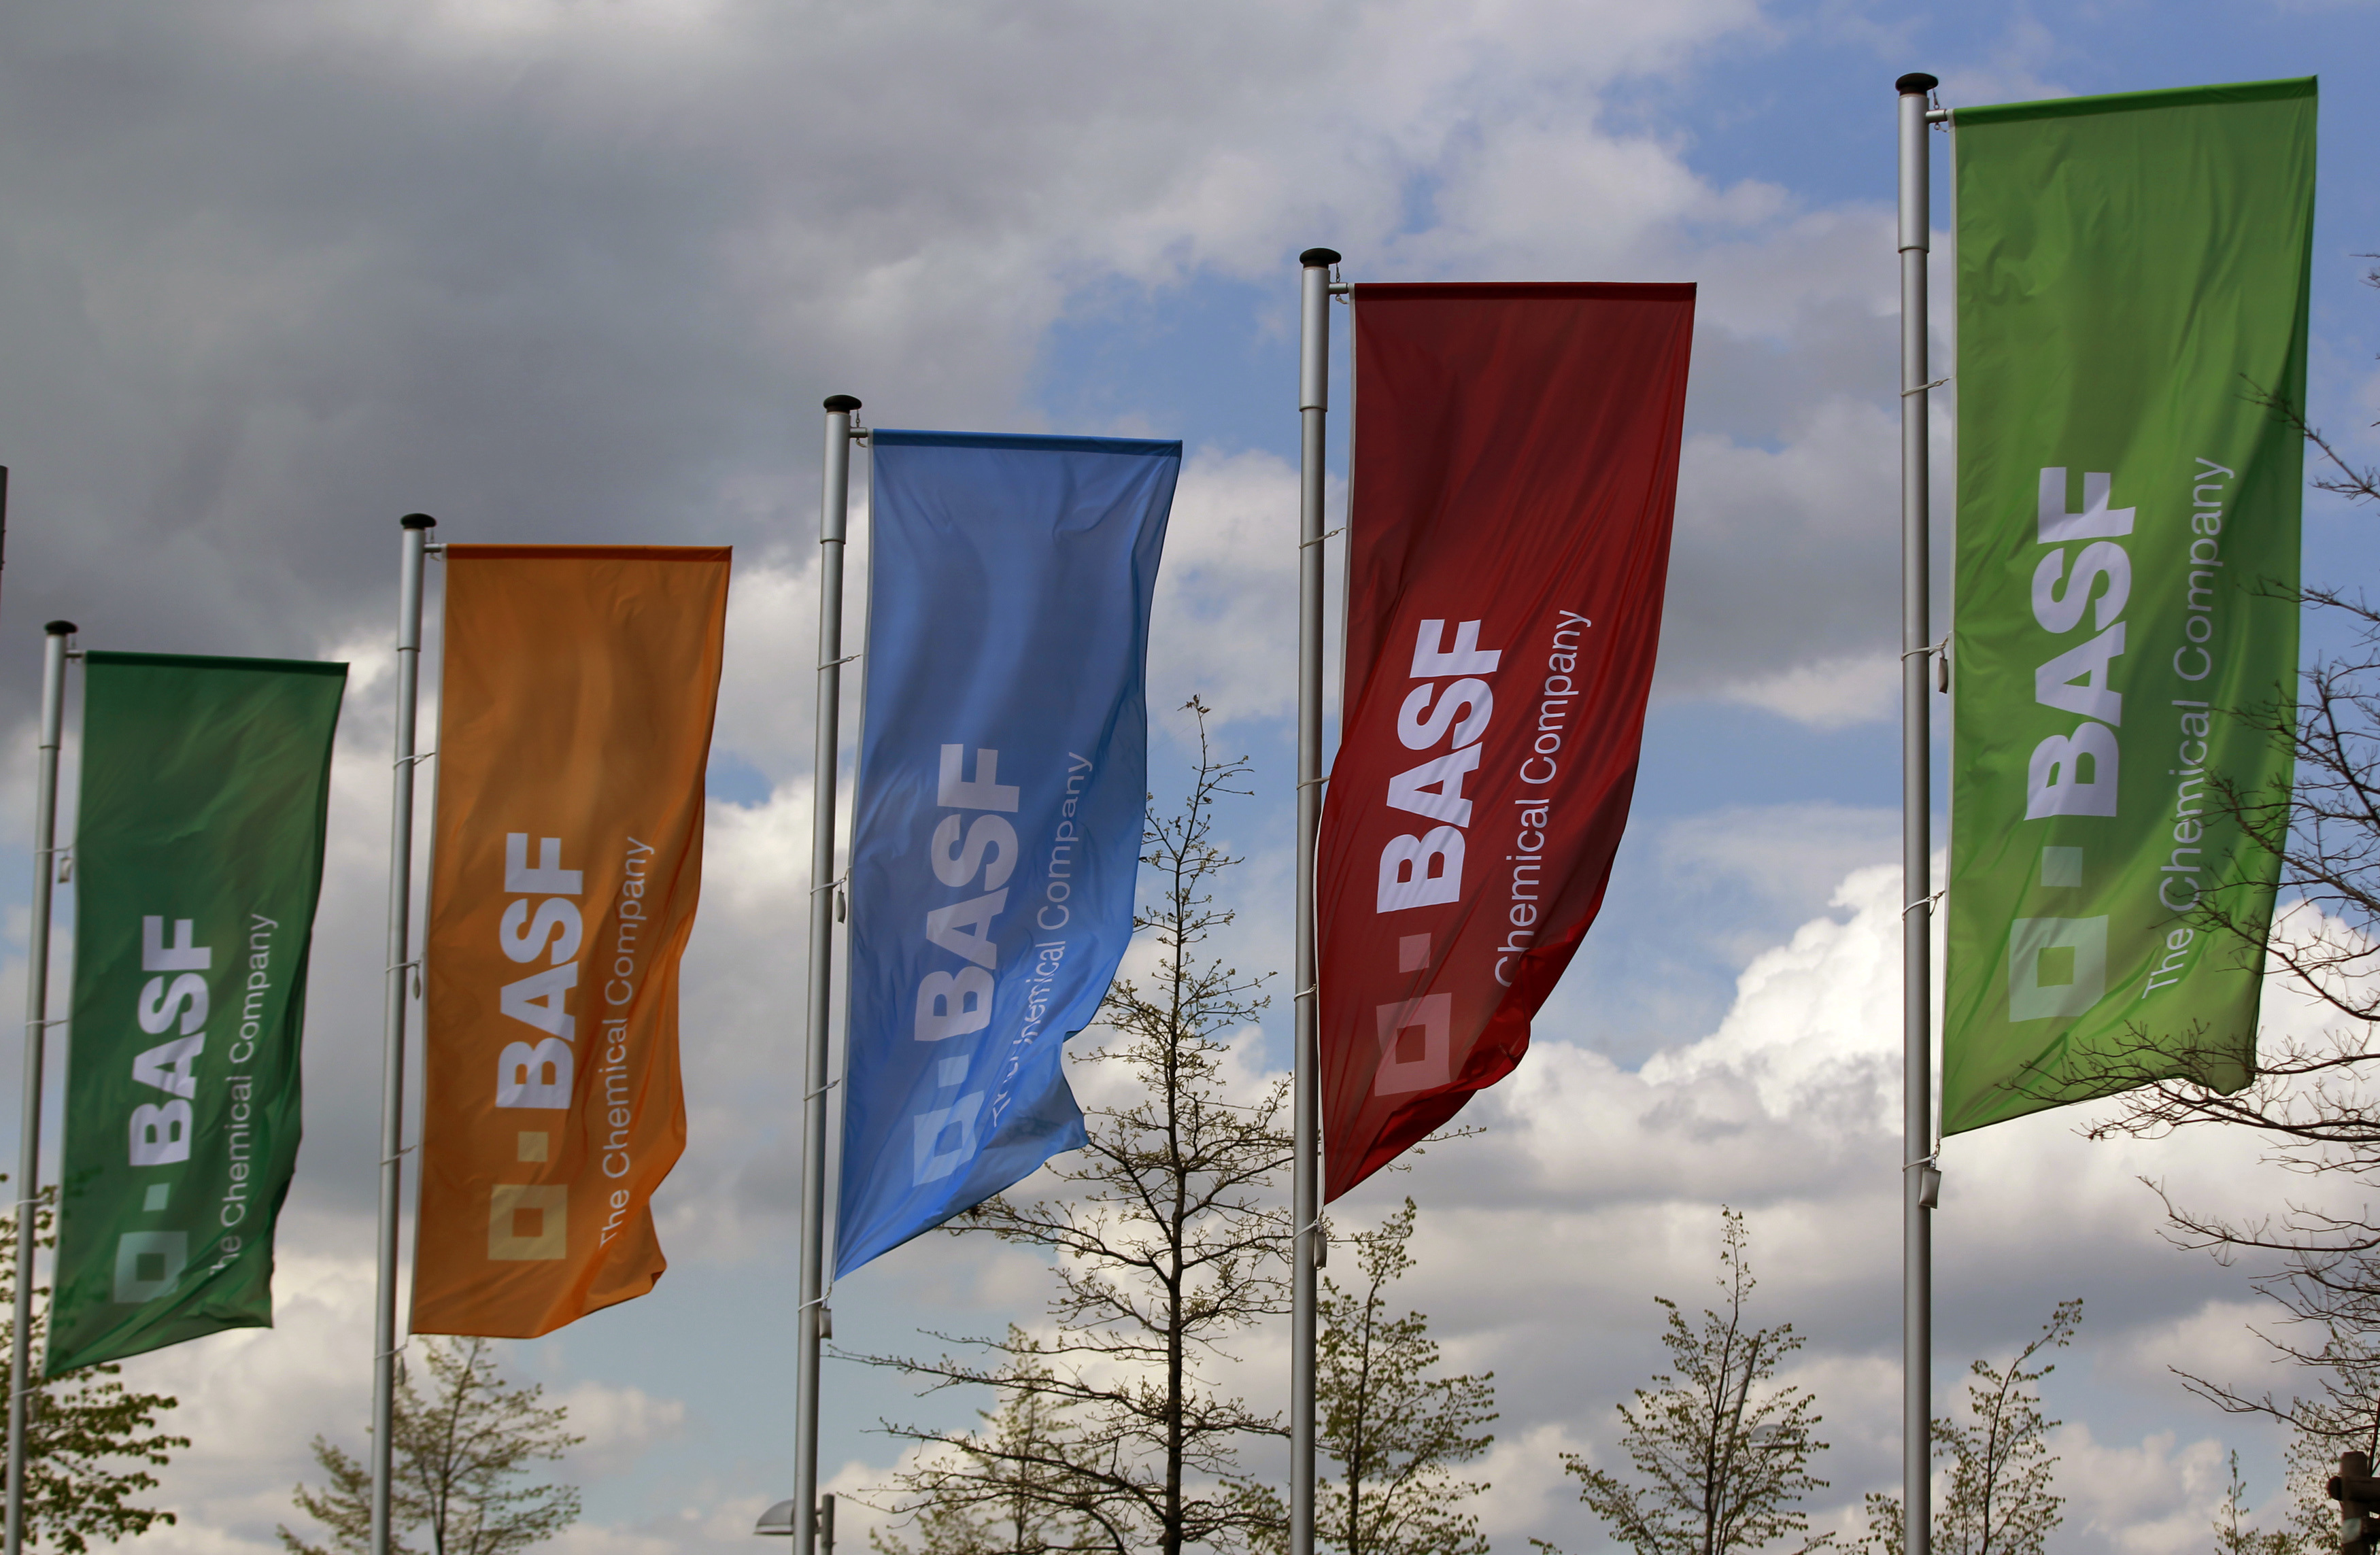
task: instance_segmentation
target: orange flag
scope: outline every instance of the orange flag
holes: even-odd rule
[[[726,548],[528,546],[449,545],[437,796],[426,956],[426,1067],[421,1189],[411,1328],[416,1331],[526,1339],[650,1291],[665,1268],[649,1201],[683,1150],[686,1128],[677,1050],[677,966],[697,910],[704,815],[704,777],[720,674],[730,553]]]

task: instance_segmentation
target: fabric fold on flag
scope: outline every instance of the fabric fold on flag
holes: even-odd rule
[[[345,663],[94,651],[85,653],[86,691],[76,861],[76,935],[55,1274],[45,1369],[49,1377],[228,1329],[271,1325],[273,1240],[301,1137],[300,1037],[326,829],[332,750],[347,672]]]
[[[1520,1062],[1531,1025],[1597,913],[1627,816],[1659,632],[1693,323],[1692,285],[1358,285],[1353,289],[1354,387],[1343,733],[1329,784],[1318,857],[1325,1197],[1335,1199],[1430,1133]]]
[[[1942,1130],[1947,1135],[2173,1076],[2233,1092],[2252,1078],[2264,955],[2279,865],[2226,814],[2225,791],[2286,808],[2293,758],[2266,727],[2295,708],[2303,441],[2270,398],[2304,406],[2317,99],[2310,79],[1964,109],[1952,115],[1958,238],[1959,423],[1950,844],[1943,1041]],[[2214,901],[2247,935],[2214,928],[2201,907]]]
[[[731,553],[726,548],[448,545],[436,807],[425,964],[425,1097],[412,1331],[529,1338],[649,1291],[666,1268],[650,1203],[686,1141],[678,1049],[678,966],[697,913],[703,837],[705,777],[721,666]]]
[[[838,1277],[1008,1187],[1087,1136],[1062,1067],[1064,1041],[1094,1020],[1131,937],[1147,788],[1146,654],[1155,581],[1182,453],[1175,442],[882,431],[870,433],[874,489],[864,719],[850,868],[851,971],[835,1270]]]

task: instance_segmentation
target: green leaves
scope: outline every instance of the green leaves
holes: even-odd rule
[[[95,1543],[108,1545],[176,1520],[173,1512],[134,1504],[133,1498],[156,1488],[159,1481],[144,1468],[118,1466],[125,1463],[163,1467],[175,1449],[188,1447],[189,1440],[156,1431],[158,1415],[178,1406],[174,1397],[131,1392],[115,1380],[118,1367],[102,1363],[37,1382],[28,1401],[26,1491],[28,1544],[49,1544],[69,1555],[79,1555]],[[17,1275],[15,1217],[0,1217],[0,1398],[13,1386],[7,1342]],[[52,1190],[44,1189],[38,1201],[34,1232],[42,1245],[52,1245]],[[36,1302],[31,1354],[42,1354],[48,1304]]]
[[[1487,1555],[1488,1544],[1465,1503],[1490,1487],[1455,1478],[1454,1468],[1485,1453],[1494,1438],[1477,1428],[1495,1420],[1493,1375],[1435,1377],[1440,1355],[1419,1311],[1390,1317],[1386,1289],[1415,1266],[1408,1246],[1417,1212],[1411,1197],[1381,1227],[1353,1236],[1362,1282],[1345,1290],[1325,1276],[1319,1312],[1317,1388],[1320,1451],[1339,1470],[1322,1480],[1317,1511],[1317,1539],[1349,1555]]]
[[[998,1390],[1002,1402],[979,1431],[887,1427],[927,1450],[918,1466],[890,1487],[896,1510],[914,1516],[925,1555],[1038,1555],[1038,1551],[1232,1549],[1264,1540],[1280,1521],[1278,1496],[1238,1462],[1244,1441],[1282,1434],[1278,1416],[1257,1413],[1213,1379],[1234,1338],[1287,1308],[1289,1221],[1273,1184],[1291,1159],[1285,1084],[1233,1091],[1225,1062],[1230,1039],[1256,1020],[1263,982],[1202,953],[1208,936],[1232,917],[1214,898],[1219,877],[1238,861],[1214,840],[1216,802],[1244,792],[1246,759],[1218,756],[1207,741],[1203,703],[1186,707],[1199,720],[1200,757],[1185,803],[1169,813],[1150,806],[1144,834],[1144,900],[1135,922],[1148,940],[1141,976],[1117,978],[1102,1009],[1103,1042],[1071,1057],[1083,1095],[1118,1099],[1084,1107],[1087,1145],[1046,1165],[1060,1189],[1035,1202],[998,1196],[951,1223],[955,1233],[986,1232],[1049,1256],[1053,1285],[1045,1331],[962,1341],[977,1356],[867,1356],[936,1387],[978,1386]]]
[[[2046,1535],[2062,1522],[2062,1499],[2051,1489],[2057,1457],[2046,1451],[2046,1434],[2062,1423],[2043,1416],[2037,1384],[2055,1368],[2049,1362],[2027,1370],[2027,1364],[2045,1351],[2066,1347],[2080,1323],[2083,1302],[2078,1297],[2059,1303],[2043,1330],[2003,1369],[1979,1358],[1971,1365],[1964,1422],[1939,1415],[1931,1424],[1932,1451],[1937,1465],[1948,1465],[1930,1539],[1937,1555],[2043,1555]],[[1872,1555],[1900,1555],[1903,1548],[1901,1503],[1898,1498],[1871,1493],[1865,1501],[1870,1531],[1862,1543]]]
[[[1806,1472],[1811,1457],[1828,1447],[1811,1434],[1822,1418],[1808,1390],[1772,1383],[1779,1364],[1803,1344],[1790,1323],[1767,1329],[1750,1326],[1745,1307],[1755,1284],[1748,1265],[1748,1236],[1742,1213],[1724,1209],[1718,1285],[1724,1295],[1722,1309],[1705,1309],[1699,1325],[1690,1324],[1674,1301],[1654,1298],[1666,1311],[1665,1344],[1673,1367],[1619,1407],[1623,1422],[1621,1445],[1636,1476],[1633,1482],[1566,1453],[1564,1467],[1582,1480],[1581,1499],[1635,1555],[1726,1555],[1807,1533],[1808,1520],[1798,1505],[1806,1492],[1828,1484]],[[1803,1545],[1812,1550],[1830,1542],[1830,1535]]]
[[[431,1396],[424,1399],[408,1369],[400,1369],[392,1431],[395,1469],[391,1489],[392,1555],[514,1555],[557,1534],[577,1518],[580,1502],[576,1488],[524,1481],[538,1463],[558,1461],[585,1439],[565,1430],[566,1408],[541,1405],[541,1385],[519,1387],[500,1374],[492,1347],[486,1339],[425,1339],[415,1341],[432,1381]],[[298,1487],[293,1494],[299,1508],[332,1531],[328,1546],[308,1545],[285,1526],[277,1530],[289,1555],[362,1555],[370,1544],[371,1471],[337,1446],[317,1436],[312,1452],[330,1482],[322,1490]]]
[[[2050,1489],[2057,1458],[2046,1450],[2046,1435],[2060,1422],[2045,1419],[2040,1407],[2037,1383],[2055,1368],[2046,1362],[2029,1371],[2025,1364],[2046,1349],[2065,1348],[2081,1320],[2082,1302],[2079,1297],[2060,1303],[2040,1334],[2002,1370],[1979,1358],[1973,1363],[1968,1389],[1969,1425],[1938,1418],[1932,1427],[1937,1454],[1949,1458],[1949,1487],[1937,1519],[1934,1545],[1942,1555],[2041,1555],[2047,1532],[2060,1523],[2063,1500]]]

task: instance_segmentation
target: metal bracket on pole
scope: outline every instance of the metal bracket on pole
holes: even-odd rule
[[[1936,691],[1947,693],[1949,688],[1949,637],[1947,633],[1938,642],[1903,650],[1901,657],[1903,662],[1912,657],[1922,656],[1931,661],[1935,667]]]
[[[1316,1362],[1320,1203],[1318,1032],[1316,924],[1314,873],[1320,809],[1323,690],[1325,431],[1329,376],[1329,298],[1346,284],[1331,279],[1341,254],[1319,247],[1301,254],[1300,415],[1302,423],[1299,582],[1298,766],[1296,795],[1295,973],[1293,1086],[1293,1223],[1290,1524],[1289,1555],[1312,1555],[1316,1523]]]
[[[842,615],[851,446],[865,438],[855,419],[862,402],[840,394],[824,399],[825,436],[820,522],[821,566],[816,717],[814,723],[814,809],[804,1112],[804,1160],[797,1338],[795,1508],[817,1507],[820,1345],[829,1330],[823,1271],[824,1189],[833,926],[837,917],[835,809],[839,756],[840,666],[859,655],[842,652]],[[818,1530],[811,1517],[793,1517],[793,1555],[813,1555]]]
[[[1930,242],[1930,94],[1939,83],[1931,74],[1912,73],[1899,78],[1899,245],[1901,313],[1901,592],[1903,896],[1903,1118],[1905,1160],[1932,1148],[1930,913],[1913,910],[1932,903],[1929,661],[1936,653],[1929,626],[1929,408],[1927,273]],[[1930,1555],[1931,1391],[1931,1215],[1938,1192],[1939,1172],[1903,1170],[1903,1298],[1902,1502],[1904,1555]]]
[[[382,1100],[371,1444],[370,1555],[387,1555],[392,1547],[393,1425],[398,1343],[396,1318],[403,1142],[403,1106],[407,970],[413,971],[418,996],[419,964],[410,950],[410,894],[415,784],[420,759],[434,752],[416,751],[424,561],[431,547],[427,534],[437,521],[424,513],[402,517],[389,883],[384,984]]]
[[[7,1555],[18,1555],[24,1544],[28,1415],[34,1391],[30,1342],[39,1192],[38,1178],[44,1037],[51,1022],[46,1014],[59,750],[61,746],[65,669],[75,623],[56,619],[46,624],[37,771],[33,888],[27,946],[27,1008],[18,1209],[15,1220],[15,1277],[6,1476],[5,1549]]]

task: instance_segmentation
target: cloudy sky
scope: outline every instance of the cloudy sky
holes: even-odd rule
[[[737,548],[702,913],[686,972],[689,1151],[659,1202],[673,1269],[655,1294],[506,1354],[573,1408],[588,1515],[557,1547],[582,1555],[748,1549],[752,1518],[790,1488],[799,972],[808,852],[819,399],[847,391],[879,425],[1180,436],[1188,445],[1153,648],[1153,705],[1204,694],[1260,780],[1223,823],[1239,849],[1240,965],[1285,961],[1294,504],[1294,254],[1330,243],[1355,279],[1694,279],[1703,289],[1664,650],[1635,815],[1604,917],[1544,1018],[1524,1069],[1468,1114],[1486,1131],[1351,1197],[1356,1219],[1411,1191],[1424,1206],[1410,1294],[1463,1368],[1497,1371],[1502,1412],[1483,1519],[1500,1554],[1602,1542],[1559,1471],[1562,1451],[1614,1461],[1613,1403],[1658,1361],[1656,1294],[1706,1295],[1722,1202],[1748,1212],[1763,1314],[1809,1334],[1797,1378],[1821,1395],[1829,1521],[1894,1477],[1898,1342],[1893,77],[1930,69],[1951,105],[2322,72],[2325,160],[2315,258],[2313,417],[2374,458],[2380,297],[2356,285],[2380,238],[2380,10],[2344,0],[2091,0],[2061,6],[1820,0],[1315,0],[1306,4],[814,5],[803,0],[86,0],[0,6],[0,459],[14,470],[0,640],[0,835],[26,845],[40,622],[71,616],[90,647],[340,657],[352,662],[308,1024],[308,1142],[281,1240],[278,1328],[207,1339],[133,1362],[128,1379],[182,1397],[174,1426],[195,1439],[160,1495],[184,1520],[141,1547],[223,1555],[269,1551],[315,1431],[360,1448],[369,1396],[370,1251],[396,516],[431,511],[443,539],[728,542]],[[2258,1500],[2275,1488],[2276,1441],[2186,1397],[2171,1363],[2262,1378],[2243,1273],[2164,1246],[2146,1175],[2216,1209],[2270,1203],[2283,1187],[2236,1141],[2089,1146],[2056,1113],[1952,1141],[1938,1232],[1943,1390],[1975,1355],[2006,1355],[2067,1295],[2087,1299],[2082,1339],[2050,1382],[2072,1550],[2151,1555],[2203,1548],[2227,1449],[2243,1452]],[[1038,1317],[1047,1280],[1022,1254],[933,1238],[878,1261],[837,1293],[838,1339],[854,1351],[917,1348],[919,1327],[983,1332]],[[855,1492],[895,1464],[879,1416],[940,1416],[883,1375],[840,1364],[827,1374],[826,1472]],[[2370,515],[2309,507],[2309,576],[2352,584],[2380,557]],[[1228,1384],[1261,1401],[1283,1395],[1283,1335],[1252,1335]],[[0,1007],[22,996],[23,869],[11,871]],[[1280,1020],[1241,1039],[1248,1076],[1282,1063]],[[1184,771],[1178,721],[1151,753],[1160,792]],[[0,1148],[14,1160],[14,1084],[0,1093]]]

